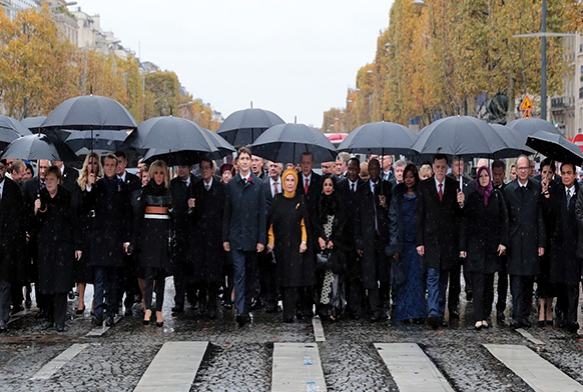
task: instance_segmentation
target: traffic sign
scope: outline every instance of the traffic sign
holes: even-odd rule
[[[523,100],[520,106],[519,110],[522,111],[527,111],[534,110],[534,108],[528,95],[526,95]]]
[[[532,118],[531,110],[526,110],[523,115],[522,118]]]

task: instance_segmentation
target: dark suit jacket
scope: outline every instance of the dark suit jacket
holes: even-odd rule
[[[137,190],[141,188],[142,186],[140,178],[133,174],[128,172],[126,172],[125,180],[126,188],[130,194]]]
[[[448,270],[456,266],[459,262],[459,228],[462,211],[457,201],[457,192],[460,184],[447,176],[445,180],[443,195],[443,201],[440,201],[436,187],[435,178],[431,177],[419,183],[418,190],[419,191],[416,216],[416,236],[417,246],[425,246],[425,252],[424,258],[428,268]]]
[[[64,170],[62,176],[62,186],[68,190],[68,191],[72,192],[76,191],[76,187],[78,187],[77,182],[79,176],[79,172],[75,168],[71,167],[65,165]]]
[[[195,176],[190,173],[190,183],[188,189],[181,178],[177,177],[170,181],[170,187],[172,199],[172,205],[173,227],[176,232],[177,239],[181,240],[188,237],[189,220],[188,217],[188,200],[192,195],[192,188],[195,183]]]
[[[297,192],[302,195],[304,195],[304,199],[308,210],[308,214],[310,219],[314,219],[315,217],[318,199],[319,196],[322,191],[322,178],[323,177],[312,171],[312,175],[309,186],[307,195],[304,191],[304,180],[301,171],[298,175],[299,179],[297,188]]]
[[[266,198],[266,199],[268,210],[271,205],[273,200],[271,181],[270,177],[266,175],[266,177],[263,181],[264,191]],[[283,186],[282,182],[281,177],[276,181],[280,184],[279,185],[283,192]]]
[[[508,211],[509,227],[509,246],[507,251],[508,273],[512,275],[525,276],[532,276],[540,274],[540,268],[538,252],[538,247],[546,247],[546,232],[540,199],[541,195],[541,184],[535,180],[529,179],[527,183],[527,189],[523,196],[517,179],[507,184],[503,191]]]
[[[24,260],[24,252],[25,234],[24,229],[25,215],[23,199],[19,185],[13,181],[5,177],[0,203],[0,268],[1,280],[9,282],[20,282],[25,280],[26,276],[26,270]]]
[[[223,219],[223,242],[229,242],[231,250],[250,251],[255,251],[258,243],[267,244],[267,214],[266,197],[264,193],[264,186],[262,181],[252,173],[249,173],[252,179],[251,183],[246,183],[239,174],[232,178],[227,185],[227,189]]]

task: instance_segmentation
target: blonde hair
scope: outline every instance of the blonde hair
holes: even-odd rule
[[[86,156],[82,167],[80,175],[77,181],[78,185],[80,186],[82,190],[85,190],[87,184],[88,174],[88,167],[90,159],[93,158],[97,161],[98,166],[98,170],[97,177],[103,178],[103,168],[98,153],[92,152]]]
[[[162,168],[163,169],[164,177],[164,183],[166,188],[168,188],[170,183],[168,167],[166,163],[161,160],[157,160],[152,163],[152,164],[149,169],[149,175],[150,179],[152,179],[155,172],[158,168]]]

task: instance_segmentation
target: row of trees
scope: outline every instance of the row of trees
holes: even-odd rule
[[[0,113],[19,119],[40,115],[46,115],[67,98],[90,94],[107,96],[116,100],[125,106],[139,123],[149,118],[164,115],[172,115],[179,116],[184,110],[209,113],[206,117],[194,118],[202,125],[216,130],[219,124],[215,120],[210,105],[194,99],[189,95],[180,95],[178,76],[172,71],[141,72],[138,60],[133,56],[124,59],[113,54],[103,55],[90,48],[79,49],[60,37],[55,23],[51,18],[51,12],[46,5],[40,10],[28,9],[17,14],[13,20],[9,19],[5,13],[0,11]]]
[[[375,121],[390,121],[404,124],[417,123],[424,126],[441,117],[456,115],[478,115],[487,101],[499,93],[506,95],[511,103],[507,116],[514,114],[513,102],[527,93],[536,95],[540,90],[541,38],[514,38],[513,35],[540,32],[542,7],[540,1],[524,0],[428,0],[424,3],[411,0],[395,0],[390,11],[390,25],[378,36],[375,60],[358,70],[355,89],[348,89],[345,109],[332,109],[324,114],[324,130],[330,130],[331,117],[340,118],[348,131],[364,123]],[[577,0],[547,0],[547,32],[583,31],[583,5]],[[565,48],[562,38],[548,38],[547,60],[548,64],[548,96],[563,93],[562,81],[572,70],[565,57]]]

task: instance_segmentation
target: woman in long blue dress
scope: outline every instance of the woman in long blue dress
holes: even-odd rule
[[[420,323],[427,317],[427,308],[425,298],[424,274],[422,260],[416,250],[416,241],[415,218],[417,202],[417,185],[419,181],[418,171],[415,165],[409,163],[404,170],[403,177],[403,182],[394,187],[389,211],[390,227],[390,242],[386,249],[386,253],[391,259],[392,266],[391,270],[394,294],[394,309],[393,320]]]

